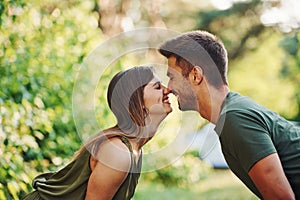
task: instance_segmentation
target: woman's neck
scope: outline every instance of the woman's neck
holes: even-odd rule
[[[133,143],[134,148],[138,151],[148,142],[151,140],[157,131],[158,128],[161,122],[164,118],[161,118],[157,116],[154,117],[148,116],[146,120],[146,124],[144,127],[140,127],[140,134],[137,134],[137,135],[141,136],[133,139],[131,139]]]

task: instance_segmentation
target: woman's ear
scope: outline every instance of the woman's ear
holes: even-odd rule
[[[202,82],[203,78],[203,72],[202,68],[198,66],[194,66],[190,73],[190,78],[191,82],[195,85],[199,85]]]

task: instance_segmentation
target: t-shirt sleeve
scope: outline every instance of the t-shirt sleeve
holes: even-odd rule
[[[271,154],[277,152],[274,146],[268,131],[266,124],[263,119],[259,117],[252,113],[248,113],[245,111],[231,111],[226,113],[225,121],[222,132],[220,136],[221,143],[224,146],[223,151],[234,157],[242,166],[247,173],[253,165],[260,160],[265,157]]]

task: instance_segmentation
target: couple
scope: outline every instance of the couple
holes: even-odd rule
[[[141,169],[142,148],[155,134],[160,123],[172,110],[167,96],[172,93],[176,96],[181,110],[195,110],[204,118],[216,125],[215,129],[219,136],[224,156],[230,168],[252,192],[262,199],[300,199],[300,129],[277,114],[259,105],[248,98],[229,90],[227,79],[227,53],[221,41],[211,34],[204,31],[193,31],[181,35],[166,42],[160,46],[159,52],[168,59],[168,70],[167,74],[169,78],[168,88],[162,85],[154,73],[151,67],[136,67],[120,72],[114,76],[109,85],[107,97],[110,108],[117,119],[117,125],[113,127],[102,131],[91,139],[79,151],[71,163],[56,173],[42,174],[34,179],[33,184],[35,191],[25,196],[24,200],[39,199],[89,199],[131,199],[138,181]]]

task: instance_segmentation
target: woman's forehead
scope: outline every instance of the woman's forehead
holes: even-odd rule
[[[158,76],[156,75],[154,75],[154,76],[149,83],[150,84],[151,83],[155,83],[160,82],[160,80]]]

